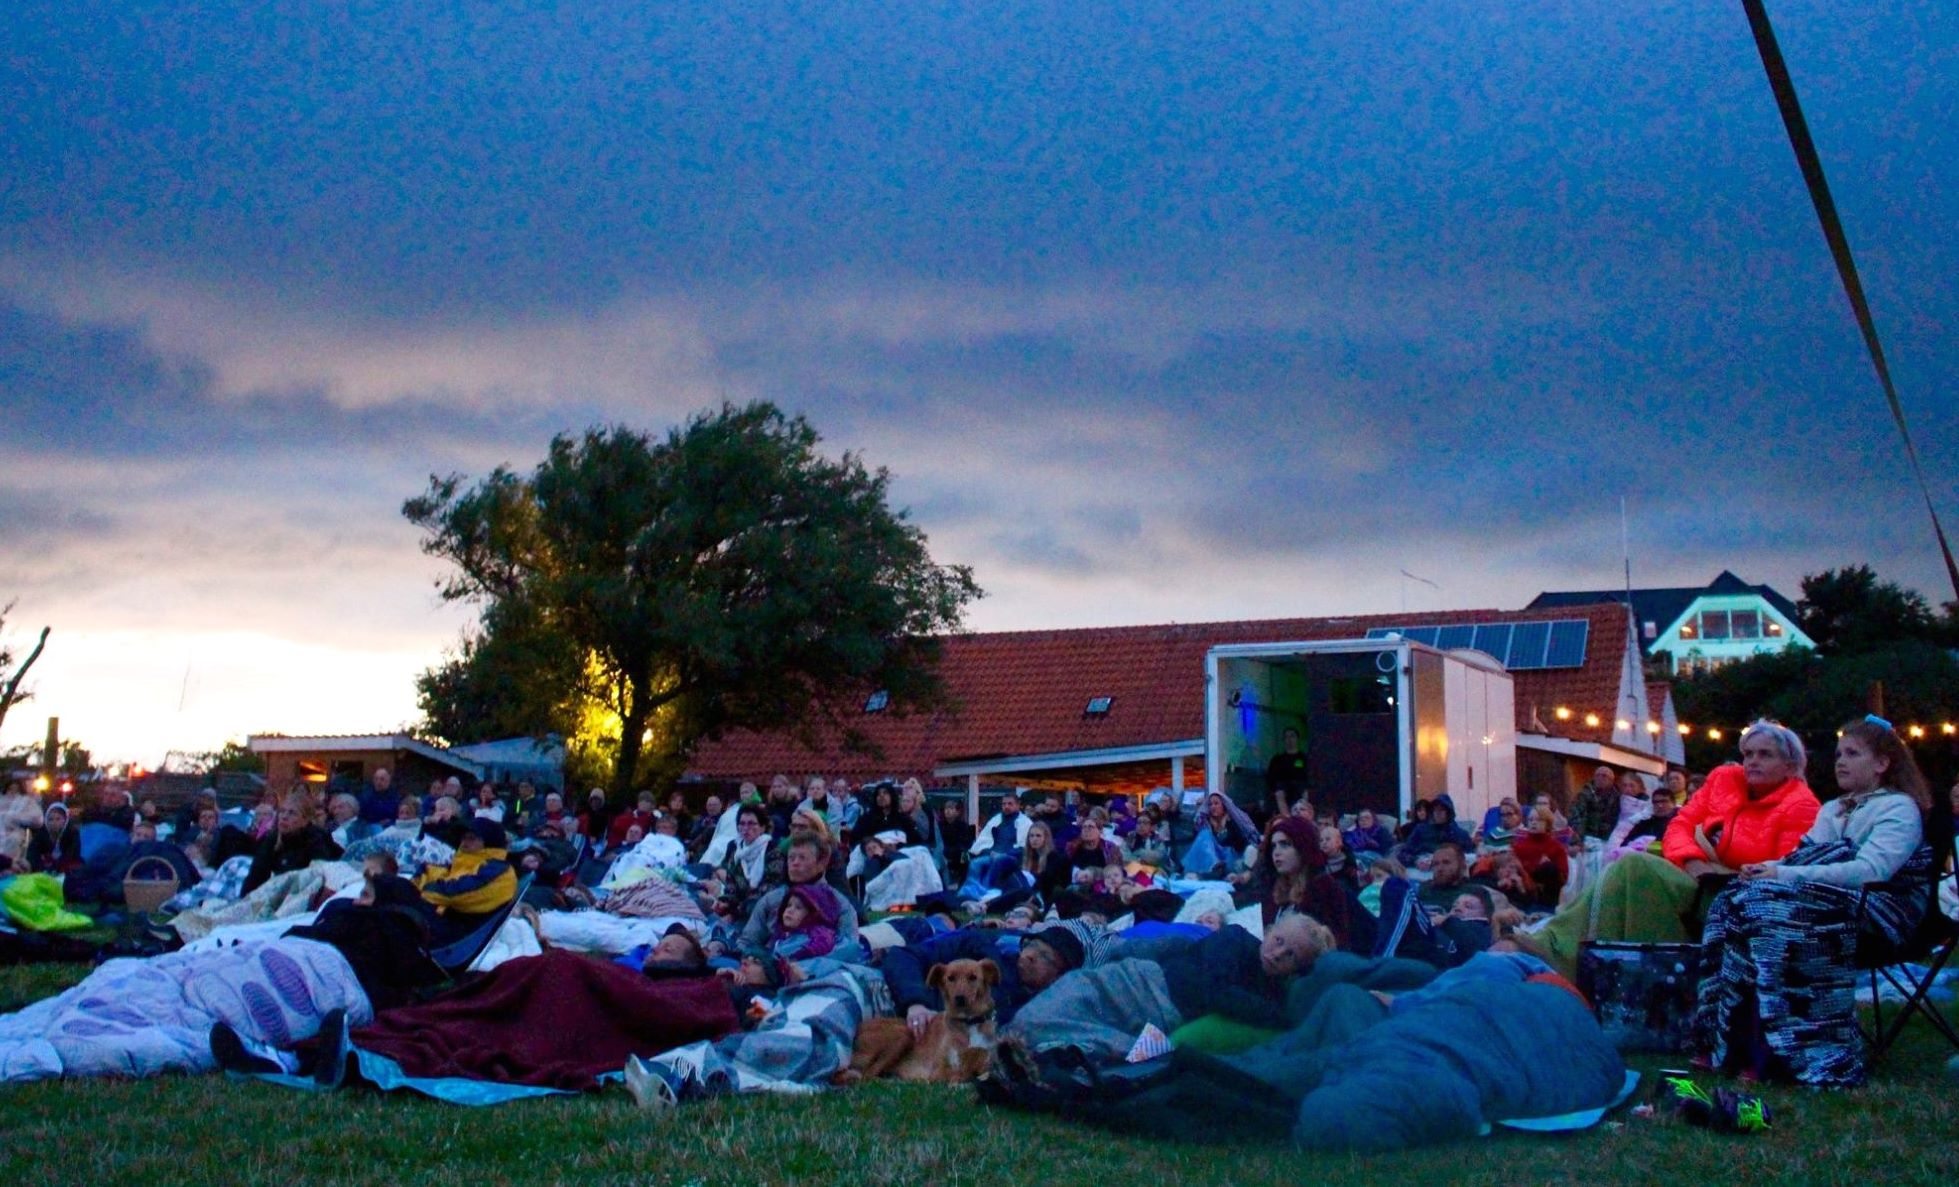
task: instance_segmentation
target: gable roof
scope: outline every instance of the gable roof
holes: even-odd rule
[[[1362,638],[1370,629],[1455,623],[1500,623],[1543,618],[1533,611],[1473,610],[1385,615],[1257,620],[955,635],[944,638],[939,671],[956,709],[916,715],[866,714],[859,726],[883,750],[883,756],[809,751],[787,735],[738,731],[699,746],[687,768],[690,775],[719,779],[821,774],[860,780],[890,775],[929,778],[936,766],[954,761],[1162,744],[1204,737],[1204,654],[1217,645]],[[1611,742],[1630,627],[1622,604],[1567,607],[1567,617],[1588,619],[1587,650],[1583,667],[1513,672],[1518,730],[1544,733],[1530,724],[1533,707],[1551,734],[1581,741]],[[1107,715],[1090,716],[1087,703],[1095,697],[1112,697]],[[1557,705],[1573,709],[1569,720],[1553,720]],[[1587,712],[1599,716],[1599,727],[1584,725]]]
[[[1797,625],[1797,607],[1789,599],[1766,584],[1750,585],[1728,570],[1723,570],[1708,586],[1637,589],[1631,591],[1633,613],[1638,623],[1653,622],[1661,633],[1675,622],[1701,597],[1760,595],[1793,627]],[[1533,610],[1611,603],[1626,605],[1626,590],[1550,591],[1540,593],[1525,609]],[[1642,638],[1642,649],[1649,650],[1658,639],[1647,641]]]
[[[415,754],[473,776],[482,775],[481,766],[451,751],[434,746],[406,734],[290,736],[279,734],[249,735],[246,746],[254,754],[283,753],[318,754],[353,753],[383,751]]]

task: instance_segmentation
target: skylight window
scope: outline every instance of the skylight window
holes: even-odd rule
[[[1089,700],[1084,711],[1084,717],[1107,717],[1112,709],[1113,696],[1097,696]]]
[[[879,713],[887,709],[890,701],[889,691],[881,689],[870,694],[865,703],[863,711],[867,714]]]

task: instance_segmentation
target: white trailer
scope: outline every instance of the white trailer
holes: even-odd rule
[[[1265,771],[1287,728],[1298,730],[1307,759],[1308,781],[1316,807],[1346,813],[1366,807],[1404,819],[1415,802],[1450,794],[1465,828],[1473,830],[1488,808],[1516,791],[1516,734],[1512,679],[1496,659],[1474,650],[1443,651],[1393,635],[1388,638],[1229,645],[1212,648],[1206,655],[1206,788],[1224,791],[1242,804],[1266,803]]]

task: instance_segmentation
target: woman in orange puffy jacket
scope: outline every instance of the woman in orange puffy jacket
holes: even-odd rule
[[[1662,856],[1631,852],[1606,867],[1600,876],[1536,932],[1518,936],[1519,946],[1546,959],[1565,976],[1575,978],[1580,943],[1589,939],[1651,943],[1678,943],[1698,938],[1699,923],[1685,918],[1697,903],[1702,876],[1733,876],[1743,865],[1778,859],[1792,851],[1815,820],[1821,805],[1803,778],[1807,758],[1800,738],[1786,726],[1759,720],[1741,735],[1742,763],[1719,766],[1696,795],[1678,811],[1662,840]]]
[[[1801,777],[1800,762],[1783,754],[1784,744],[1773,731],[1794,735],[1781,726],[1758,726],[1743,737],[1741,764],[1726,764],[1711,772],[1701,791],[1676,813],[1663,838],[1662,856],[1689,874],[1735,874],[1745,865],[1775,860],[1791,852],[1816,819],[1821,804]],[[1800,740],[1793,743],[1800,755]]]

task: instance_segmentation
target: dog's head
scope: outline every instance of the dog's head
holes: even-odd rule
[[[963,1021],[977,1020],[992,1015],[994,1008],[992,988],[1000,982],[1001,970],[994,960],[959,959],[932,966],[927,976],[927,984],[941,993],[948,1019]]]

